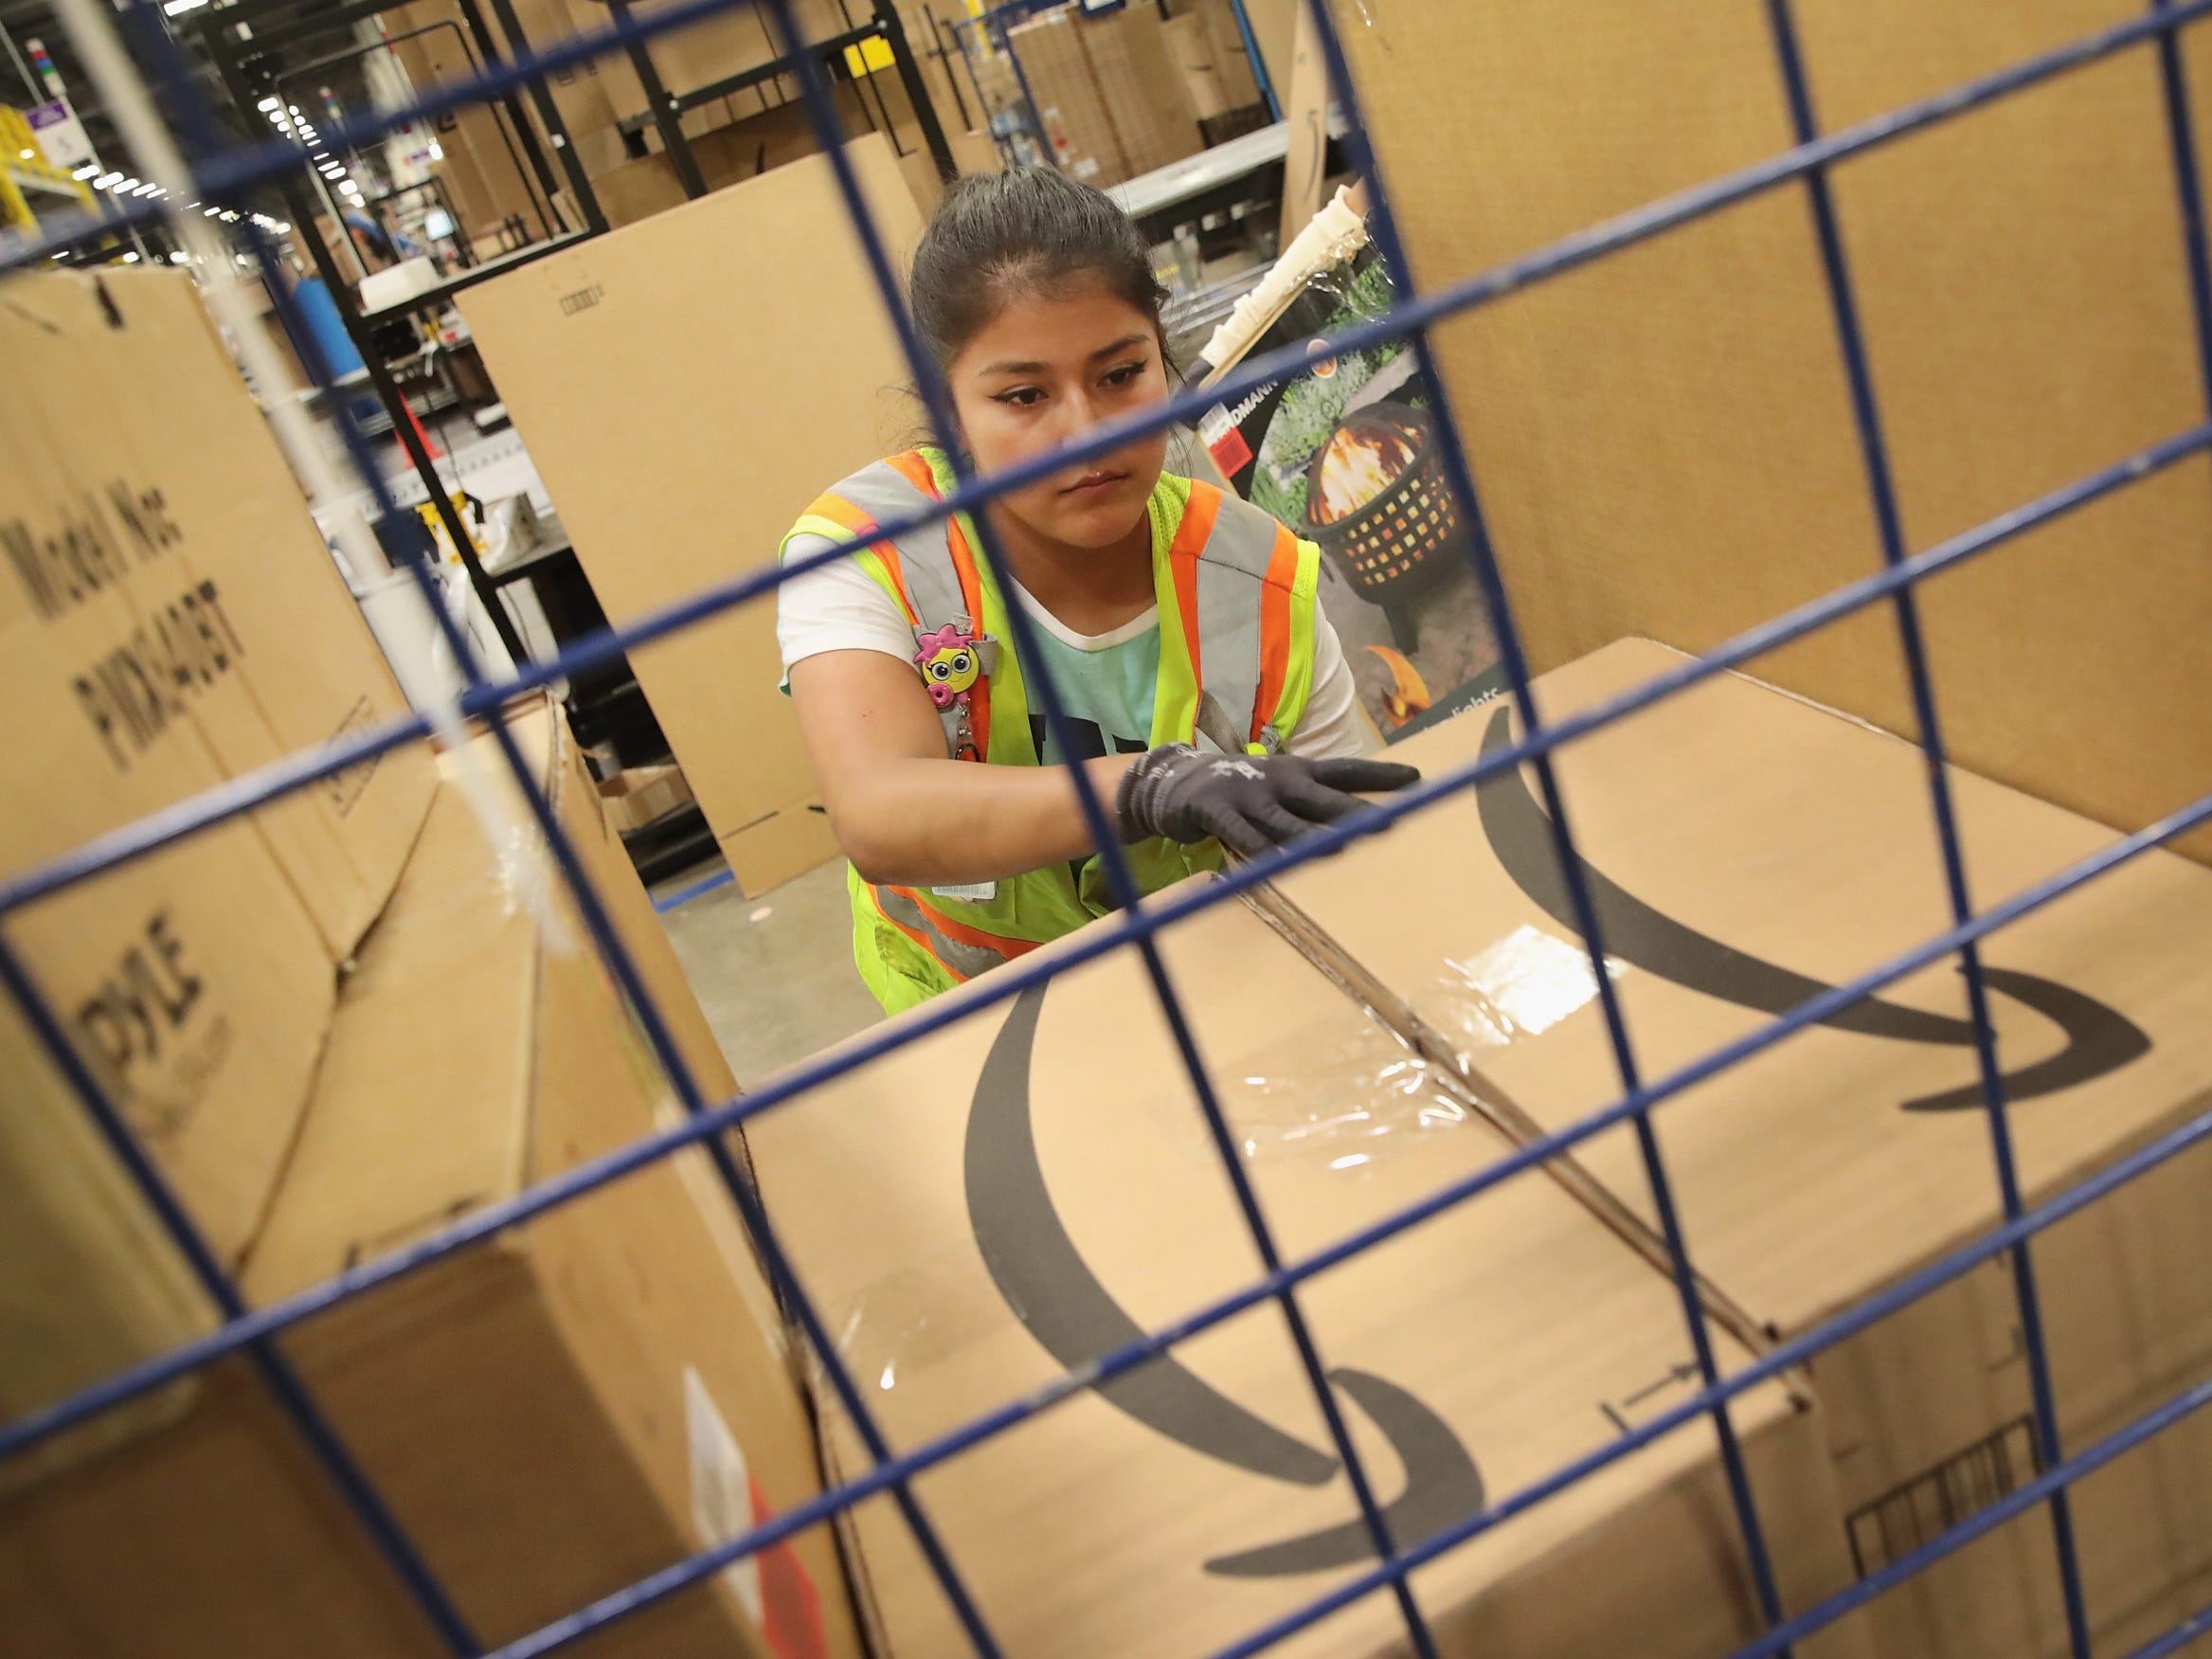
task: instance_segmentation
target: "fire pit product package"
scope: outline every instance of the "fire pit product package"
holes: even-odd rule
[[[1416,728],[1488,694],[1498,683],[1496,645],[1468,558],[1467,532],[1450,491],[1429,411],[1430,390],[1407,342],[1396,340],[1340,355],[1316,354],[1305,372],[1275,382],[1204,417],[1198,434],[1237,492],[1323,550],[1322,603],[1352,662],[1365,710],[1387,737]],[[1387,312],[1393,285],[1358,218],[1339,201],[1323,211],[1317,227],[1336,213],[1343,222],[1329,238],[1301,236],[1253,298],[1261,316],[1255,332],[1251,306],[1218,331],[1200,369],[1215,375],[1248,355],[1301,345],[1323,353],[1322,338]]]

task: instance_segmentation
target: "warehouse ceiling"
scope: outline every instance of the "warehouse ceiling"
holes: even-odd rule
[[[191,5],[171,15],[151,10],[191,66],[194,82],[218,126],[211,142],[224,146],[266,138],[266,129],[227,96],[204,45],[204,37],[217,27],[234,31],[240,23],[277,41],[255,66],[257,81],[267,79],[267,71],[314,63],[350,46],[365,9],[337,0],[232,0],[231,4]],[[52,95],[35,81],[33,45],[44,48],[103,165],[130,176],[143,176],[148,170],[122,136],[50,0],[0,0],[0,102],[23,106],[45,101]],[[188,156],[209,146],[205,129],[184,118],[185,109],[126,28],[124,36],[171,131],[184,143]],[[276,214],[282,208],[272,190],[259,206]]]

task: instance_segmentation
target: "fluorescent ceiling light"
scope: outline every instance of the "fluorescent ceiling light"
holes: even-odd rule
[[[277,110],[280,105],[280,100],[273,96],[261,99],[257,106],[260,111],[266,112]]]

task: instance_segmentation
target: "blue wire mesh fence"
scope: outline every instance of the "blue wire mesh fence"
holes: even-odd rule
[[[1767,1632],[1741,1657],[1776,1653],[2022,1513],[2048,1509],[2072,1654],[2091,1655],[2068,1488],[2212,1400],[2202,1383],[2086,1448],[2060,1443],[2029,1241],[2212,1135],[2208,1111],[2032,1209],[2023,1205],[1978,947],[1987,937],[2212,817],[2210,794],[1987,909],[1974,908],[1944,761],[1941,720],[1914,594],[1916,585],[2212,447],[2209,420],[1935,546],[1907,551],[1848,263],[1827,187],[1829,166],[2115,54],[2141,48],[2158,57],[2201,361],[2212,398],[2212,282],[2177,29],[2212,9],[2212,0],[2157,0],[2143,15],[1891,113],[1823,135],[1807,87],[1789,0],[1767,0],[1775,57],[1798,142],[1791,149],[1440,289],[1417,288],[1329,8],[1315,0],[1316,35],[1371,191],[1370,231],[1398,292],[1393,313],[1334,337],[1339,352],[1404,337],[1428,370],[1430,326],[1771,189],[1802,187],[1817,236],[1884,566],[1574,715],[1544,724],[1442,378],[1432,412],[1523,736],[1200,888],[1142,899],[1106,812],[1079,765],[1070,776],[1121,909],[1045,961],[1010,964],[975,986],[730,1101],[705,1096],[501,714],[508,702],[771,592],[791,575],[845,555],[835,550],[728,581],[501,677],[490,675],[438,595],[426,546],[409,568],[468,684],[447,714],[485,721],[607,969],[631,1004],[687,1119],[273,1305],[251,1308],[76,1050],[24,961],[0,944],[0,981],[224,1318],[220,1327],[0,1428],[0,1461],[233,1354],[247,1357],[442,1642],[457,1655],[487,1651],[277,1347],[292,1326],[692,1146],[706,1148],[777,1289],[872,1459],[858,1477],[500,1649],[502,1659],[551,1652],[880,1493],[891,1496],[977,1652],[1003,1650],[912,1487],[924,1472],[1262,1304],[1277,1305],[1356,1496],[1375,1564],[1223,1652],[1258,1653],[1368,1595],[1394,1596],[1414,1651],[1436,1650],[1408,1581],[1415,1569],[1689,1423],[1711,1423]],[[1127,949],[1142,964],[1265,1271],[1238,1290],[953,1430],[894,1454],[747,1181],[731,1161],[723,1134],[816,1087],[1104,954]],[[1288,1259],[1276,1245],[1155,936],[1179,919],[1524,765],[1534,771],[1592,970],[1621,1091],[1616,1102],[1322,1250]],[[1665,1076],[1643,1074],[1604,962],[1604,937],[1551,761],[1564,746],[1852,613],[1881,604],[1893,609],[1921,737],[1951,926]],[[1430,1538],[1395,1538],[1346,1428],[1298,1295],[1311,1278],[1622,1125],[1633,1129],[1666,1247],[1700,1386],[1679,1404]],[[1947,956],[1964,971],[2004,1222],[1987,1235],[1724,1376],[1717,1367],[1651,1113],[1695,1086]],[[1786,1618],[1729,1407],[1739,1396],[1986,1263],[2008,1264],[2030,1370],[2037,1476],[1820,1605]],[[0,277],[194,199],[221,200],[304,163],[286,141],[228,146],[183,54],[148,0],[127,0],[112,13],[183,126],[192,156],[164,198],[130,200],[6,247]],[[433,731],[420,712],[261,768],[0,882],[0,918]],[[889,541],[1250,393],[1304,365],[1303,347],[1251,360],[1215,383],[987,478],[964,475],[944,499],[878,531]],[[821,64],[800,45],[788,0],[759,0],[797,68],[809,116],[941,442],[953,426],[946,388],[919,343],[850,162]],[[730,0],[692,0],[643,18],[617,9],[608,26],[422,95],[411,107],[334,124],[326,142],[355,145],[709,15]],[[61,10],[112,107],[134,89],[94,0],[63,0]],[[1007,612],[1021,666],[1065,754],[1082,753],[1025,610]],[[346,453],[387,526],[415,527],[396,506],[343,397],[333,399]],[[301,322],[260,227],[243,226],[286,323]],[[2138,1650],[2135,1659],[2174,1652],[2212,1627],[2212,1608]],[[985,515],[975,518],[986,558],[1004,568]],[[307,368],[327,393],[333,377],[313,350]]]

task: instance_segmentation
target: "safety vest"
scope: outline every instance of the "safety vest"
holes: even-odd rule
[[[1282,748],[1302,718],[1311,688],[1320,553],[1259,509],[1211,486],[1163,475],[1151,499],[1160,651],[1150,746],[1180,742],[1215,751],[1271,752]],[[985,765],[1039,765],[1003,597],[964,514],[889,540],[871,540],[879,525],[908,518],[953,488],[955,478],[941,452],[921,448],[869,465],[816,500],[783,542],[807,534],[860,544],[852,554],[900,607],[921,647],[916,665],[927,684],[935,641],[972,639],[978,662],[959,661],[966,692],[937,691],[949,757]],[[1097,855],[1073,869],[1064,862],[981,887],[950,890],[870,884],[849,871],[859,970],[887,1011],[896,1013],[1108,913],[1114,905]],[[1148,893],[1222,862],[1217,842],[1188,846],[1155,839],[1124,849],[1141,891]]]

